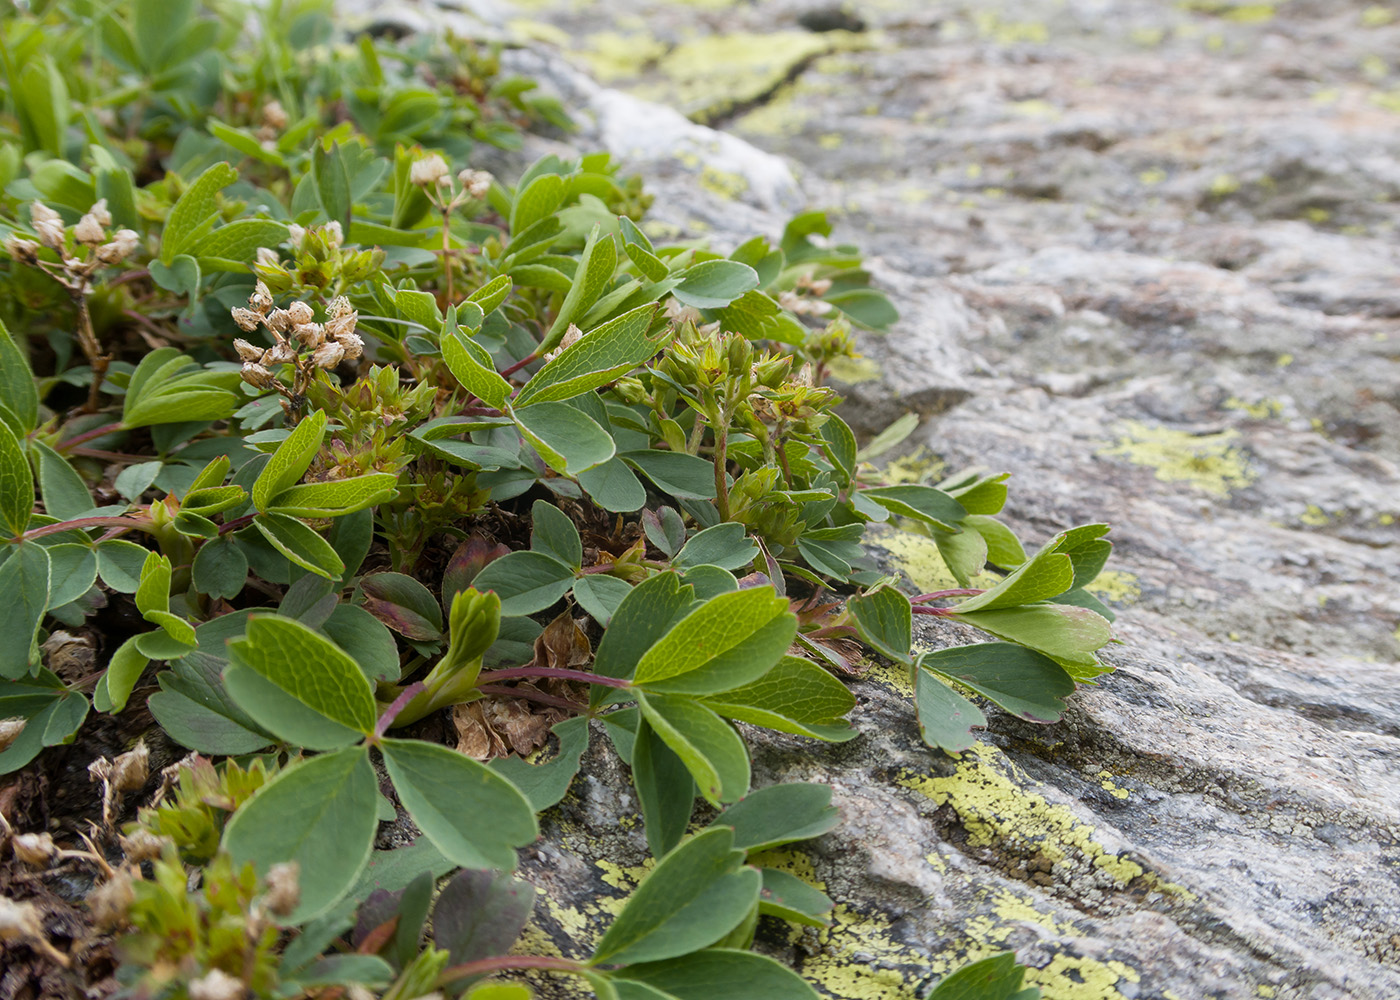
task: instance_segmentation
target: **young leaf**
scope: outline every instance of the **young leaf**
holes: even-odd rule
[[[882,655],[897,663],[911,663],[912,631],[912,611],[909,599],[902,593],[889,586],[882,586],[867,594],[851,598],[847,605],[862,639]]]
[[[539,835],[532,805],[516,787],[491,769],[444,746],[416,740],[384,739],[380,744],[385,764],[400,799],[417,825],[445,857],[464,867],[510,870],[516,866],[515,848],[528,844]]]
[[[504,405],[512,390],[509,382],[497,372],[489,354],[474,341],[457,331],[446,331],[441,342],[443,358],[454,376],[461,385],[489,406],[500,408]]]
[[[512,235],[518,236],[535,223],[554,213],[563,202],[567,188],[565,180],[557,174],[542,174],[535,177],[517,191],[510,211],[509,228]]]
[[[99,710],[116,713],[123,710],[137,681],[150,661],[139,649],[136,641],[138,637],[133,636],[124,642],[113,654],[95,692]]]
[[[715,498],[714,464],[696,456],[675,452],[652,449],[629,451],[619,456],[628,464],[644,475],[660,490],[678,499],[711,500]]]
[[[481,309],[484,314],[489,314],[497,308],[508,296],[512,288],[512,282],[509,276],[503,274],[498,276],[468,296],[467,301],[476,303]]]
[[[770,586],[721,594],[690,613],[644,654],[637,666],[633,682],[659,692],[705,694],[725,691],[760,678],[782,657],[796,635],[796,618],[788,609],[788,602],[777,596]]]
[[[762,677],[746,685],[705,698],[702,703],[720,715],[777,730],[834,742],[849,740],[859,734],[842,717],[855,705],[855,698],[841,682],[817,665],[803,658],[787,656]]]
[[[592,419],[574,407],[562,402],[540,402],[513,413],[514,419],[522,434],[547,465],[562,475],[573,476],[602,464],[612,458],[616,451],[612,436]]]
[[[532,507],[532,527],[530,541],[531,550],[545,554],[576,570],[581,567],[583,550],[579,534],[572,520],[557,507],[543,500],[537,500]]]
[[[679,844],[685,833],[694,807],[695,785],[685,764],[660,738],[644,719],[638,727],[631,757],[632,775],[644,822],[648,847],[656,858],[662,857]]]
[[[927,745],[953,752],[969,749],[974,741],[970,729],[985,727],[986,718],[979,708],[927,671],[916,670],[916,703],[921,736]]]
[[[718,941],[744,918],[757,901],[762,879],[757,871],[742,866],[744,853],[733,848],[733,831],[722,827],[701,832],[664,857],[640,883],[596,947],[589,964],[649,962],[681,956]],[[730,996],[722,991],[704,993],[705,997]]]
[[[339,579],[345,570],[344,564],[332,546],[318,533],[298,519],[284,514],[269,511],[257,514],[252,525],[275,549],[294,564],[320,576],[333,580]]]
[[[901,485],[860,490],[861,497],[874,501],[894,514],[918,520],[944,531],[956,531],[966,512],[959,502],[944,492],[933,487],[918,485]]]
[[[168,267],[178,255],[186,253],[212,229],[218,213],[217,193],[232,184],[238,177],[237,171],[226,162],[218,162],[206,169],[182,194],[170,211],[163,234],[159,260]]]
[[[588,746],[589,738],[588,718],[580,716],[557,723],[551,731],[559,738],[559,753],[553,760],[540,764],[530,764],[516,756],[492,759],[488,764],[491,769],[506,778],[526,796],[535,812],[539,813],[561,801],[579,768],[582,755]]]
[[[299,482],[318,452],[324,437],[327,419],[325,411],[318,409],[300,422],[297,426],[279,446],[254,482],[251,493],[255,510],[268,511],[275,497]]]
[[[834,904],[830,897],[788,872],[764,867],[761,871],[763,881],[760,896],[759,910],[761,914],[773,916],[792,922],[817,927],[827,927],[831,922],[825,915],[833,909]]]
[[[754,791],[726,809],[712,821],[711,826],[727,826],[734,829],[734,846],[752,853],[783,844],[817,837],[833,829],[840,822],[840,813],[831,805],[832,789],[829,785],[803,783],[774,785]]]
[[[728,570],[736,570],[749,566],[759,555],[758,545],[747,537],[744,525],[731,521],[726,521],[698,532],[687,541],[672,562],[681,569],[702,565],[713,565]]]
[[[658,511],[645,510],[640,517],[647,539],[669,557],[674,557],[685,543],[685,527],[681,517],[672,507],[663,507]]]
[[[393,498],[397,492],[398,477],[391,473],[373,473],[347,479],[291,486],[272,498],[266,510],[298,517],[313,518],[336,517],[374,506]]]
[[[501,598],[501,615],[508,616],[530,615],[549,607],[563,597],[574,584],[575,570],[543,552],[529,551],[517,551],[493,561],[476,578],[473,585],[480,591],[493,591]]]
[[[50,589],[50,561],[47,549],[33,542],[21,543],[0,566],[0,594],[4,594],[8,605],[6,613],[0,616],[0,678],[17,679],[29,674],[31,665],[38,661],[34,640],[49,603]]]
[[[514,402],[517,409],[536,402],[565,400],[602,387],[654,356],[669,341],[669,331],[653,339],[646,336],[657,307],[652,303],[632,310],[590,331],[578,341],[565,348],[537,372],[518,393]]]
[[[0,420],[0,526],[11,536],[19,536],[26,530],[34,503],[34,485],[31,471],[18,439],[8,425]]]
[[[1007,643],[984,643],[944,649],[920,655],[920,666],[971,688],[1013,714],[1032,722],[1052,723],[1059,720],[1065,709],[1064,699],[1075,690],[1074,682],[1061,666],[1049,657],[1024,647]]]
[[[672,293],[683,304],[702,309],[722,308],[749,291],[759,287],[759,278],[753,268],[740,262],[728,260],[709,260],[692,265],[677,275],[683,280]]]
[[[1021,992],[1025,968],[1017,964],[1014,952],[1004,952],[961,967],[945,977],[929,995],[928,1000],[1038,1000],[1040,990],[1033,988],[1025,993]]]
[[[569,291],[560,306],[554,321],[539,347],[541,353],[554,349],[564,337],[569,324],[582,317],[604,292],[611,281],[617,266],[617,244],[612,234],[601,234],[600,227],[595,226],[587,238]]]
[[[299,622],[276,615],[257,615],[248,619],[245,638],[227,644],[233,661],[270,683],[313,712],[351,731],[364,735],[373,731],[377,718],[376,704],[370,683],[352,658],[332,642]],[[244,705],[254,717],[261,718],[256,705]],[[279,734],[295,742],[295,734]]]
[[[644,718],[666,744],[685,764],[705,798],[713,804],[736,801],[748,792],[750,768],[746,747],[737,733],[714,712],[692,699],[680,696],[638,693],[638,702]]]
[[[683,585],[677,573],[665,572],[645,580],[631,591],[618,606],[596,652],[593,671],[603,676],[630,679],[644,654],[672,628],[694,603],[694,589]],[[603,692],[595,689],[595,694],[601,699]]]
[[[328,910],[354,885],[369,859],[377,826],[376,812],[377,782],[366,747],[355,747],[307,759],[284,769],[251,797],[233,816],[224,831],[222,844],[238,866],[251,861],[261,876],[274,864],[295,861],[299,867],[300,901],[288,922],[301,923]]]

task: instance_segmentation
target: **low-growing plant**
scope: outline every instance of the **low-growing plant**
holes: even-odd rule
[[[887,482],[868,458],[912,428],[905,420],[862,451],[824,374],[854,350],[853,327],[882,333],[897,315],[820,212],[798,215],[776,242],[757,235],[727,254],[700,243],[655,244],[642,225],[647,199],[607,156],[543,157],[510,186],[466,165],[473,140],[511,145],[517,117],[567,124],[558,106],[497,75],[492,53],[459,41],[359,42],[332,61],[326,4],[140,3],[97,11],[77,2],[48,4],[4,23],[10,93],[0,127],[0,233],[11,259],[0,273],[0,590],[13,600],[0,632],[0,774],[29,766],[46,747],[81,742],[89,714],[149,712],[167,739],[204,755],[181,764],[117,841],[110,771],[98,835],[125,853],[118,869],[87,851],[103,876],[101,925],[118,930],[119,980],[130,996],[294,996],[351,985],[396,998],[468,991],[480,1000],[518,995],[484,976],[528,968],[581,977],[602,997],[815,996],[794,972],[749,950],[760,915],[821,926],[832,901],[787,873],[750,865],[751,852],[820,835],[838,822],[829,787],[795,784],[752,789],[748,747],[735,722],[826,742],[848,741],[861,645],[910,671],[919,726],[929,746],[959,752],[987,721],[974,696],[1036,723],[1058,720],[1075,685],[1099,675],[1112,615],[1086,591],[1111,551],[1104,524],[1069,528],[1029,555],[1003,520],[1007,475],[959,474],[939,483]],[[508,874],[538,831],[536,815],[559,802],[598,732],[629,767],[655,864],[586,958],[513,954],[534,891]],[[866,532],[883,522],[930,537],[959,588],[911,596],[866,551]],[[65,675],[44,654],[48,634],[114,608],[126,622],[95,670]],[[934,995],[1030,998],[1009,955],[959,972]],[[914,615],[951,618],[993,640],[935,651],[916,648]],[[378,824],[403,813],[423,835],[411,848],[375,853]],[[423,737],[420,721],[449,713],[462,750]],[[257,44],[241,44],[236,29],[252,16],[262,25]],[[23,915],[0,940],[37,942]]]

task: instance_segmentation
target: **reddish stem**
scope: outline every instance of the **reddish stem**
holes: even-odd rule
[[[917,614],[936,616],[950,616],[956,614],[956,608],[933,608],[922,606],[912,606],[912,613]]]
[[[219,531],[220,536],[230,533],[246,526],[253,521],[255,514],[249,514],[234,519],[220,526]]]
[[[586,709],[585,705],[565,699],[559,698],[529,689],[512,688],[501,685],[486,685],[478,684],[475,689],[486,694],[491,694],[509,697],[518,697],[574,712]]]
[[[418,694],[426,689],[424,683],[420,681],[412,684],[405,688],[391,704],[382,712],[377,721],[374,732],[375,740],[382,739],[389,728],[408,703]]]
[[[538,359],[538,352],[532,352],[523,359],[509,366],[499,373],[504,377],[508,377]]]
[[[941,591],[932,592],[916,596],[910,599],[912,603],[917,604],[939,599],[966,596],[976,596],[985,592],[980,589],[950,589]]]
[[[123,424],[119,421],[91,429],[65,441],[60,442],[54,447],[61,452],[65,452],[85,442],[114,433],[123,429]]]
[[[476,960],[445,968],[439,975],[436,985],[445,986],[462,978],[514,969],[541,969],[580,973],[587,967],[582,963],[564,958],[549,956],[512,956],[508,955]]]
[[[99,516],[60,522],[32,529],[17,537],[17,540],[25,541],[73,530],[82,530],[95,527],[119,527],[127,530],[147,528],[154,524],[151,518],[145,517]]]
[[[588,672],[568,669],[530,666],[522,666],[482,672],[479,676],[479,680],[488,682],[529,677],[553,678],[627,689],[632,683],[626,679],[609,677]]]

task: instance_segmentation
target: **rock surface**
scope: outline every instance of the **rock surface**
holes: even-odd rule
[[[753,231],[778,232],[800,189],[878,260],[874,271],[905,317],[889,337],[867,340],[867,380],[850,386],[852,422],[868,434],[909,408],[927,418],[911,443],[952,468],[973,464],[1015,472],[1008,518],[1031,544],[1070,524],[1109,520],[1118,546],[1103,596],[1119,610],[1113,674],[1079,693],[1064,723],[1039,728],[996,714],[979,748],[955,760],[920,745],[907,690],[879,668],[858,684],[860,739],[835,749],[756,739],[756,780],[830,781],[845,819],[838,831],[774,860],[823,886],[839,903],[832,929],[818,934],[765,925],[760,946],[794,964],[829,996],[851,1000],[916,997],[962,961],[1010,946],[1051,1000],[1239,998],[1384,999],[1400,996],[1400,571],[1400,290],[1394,234],[1400,211],[1400,76],[1384,59],[1400,39],[1390,8],[1351,0],[1189,0],[879,1],[844,10],[833,3],[615,0],[603,25],[593,4],[536,0],[519,8],[477,4],[492,30],[558,42],[511,57],[593,111],[573,145],[605,145],[647,171],[665,227],[726,245]],[[551,894],[529,946],[583,950],[644,869],[645,851],[624,773],[595,747],[591,775],[547,821],[550,834],[526,862],[526,873]],[[885,534],[888,559],[928,590],[942,578],[932,546],[911,535]],[[728,131],[707,132],[637,98],[660,100]],[[945,623],[919,636],[930,647],[971,639]],[[468,14],[417,11],[430,24]]]

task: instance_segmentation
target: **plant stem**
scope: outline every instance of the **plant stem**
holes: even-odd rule
[[[386,709],[382,712],[377,721],[374,732],[375,739],[382,738],[400,713],[413,698],[425,689],[425,685],[421,682],[415,682],[404,689]]]
[[[631,682],[621,678],[609,677],[590,672],[558,668],[523,666],[482,672],[478,678],[478,682],[489,682],[516,678],[533,677],[541,677],[575,681],[619,688],[632,687]]]
[[[497,685],[478,685],[476,689],[484,694],[492,694],[501,696],[522,698],[528,700],[575,712],[586,710],[586,705],[528,689],[520,689]]]
[[[146,530],[152,527],[155,522],[149,517],[98,516],[60,522],[31,529],[18,536],[17,540],[26,541],[74,530],[82,530],[95,527],[102,527]]]
[[[452,263],[453,265],[452,251],[450,245],[450,210],[444,206],[443,213],[443,261],[445,277],[445,288],[446,302],[449,307],[454,304],[453,273]]]
[[[716,494],[716,500],[720,521],[728,521],[730,517],[729,495],[726,470],[727,458],[727,446],[728,414],[722,409],[719,414],[719,420],[714,424],[715,448],[713,457]]]
[[[552,956],[512,956],[508,955],[476,960],[445,968],[439,975],[435,985],[442,987],[469,976],[481,975],[513,969],[537,969],[576,973],[580,973],[587,968],[583,962]]]
[[[114,433],[123,429],[123,424],[119,421],[93,428],[65,441],[60,442],[54,447],[58,451],[63,452],[68,451],[88,441]]]
[[[956,614],[956,609],[952,608],[933,608],[915,605],[911,609],[914,614],[918,614],[934,616],[950,616]]]
[[[218,535],[222,536],[246,526],[254,520],[255,514],[248,514],[234,519],[220,526]]]
[[[502,370],[500,373],[503,377],[507,377],[538,359],[538,352],[532,352],[531,354]]]
[[[965,589],[952,589],[921,594],[910,599],[912,604],[917,604],[939,599],[967,596],[976,596],[985,592],[980,589],[967,588]]]

